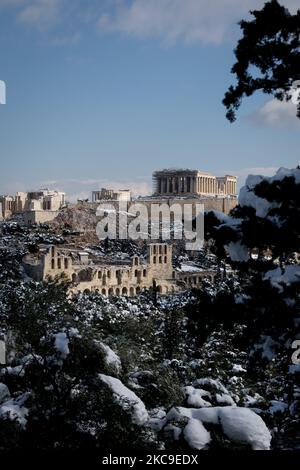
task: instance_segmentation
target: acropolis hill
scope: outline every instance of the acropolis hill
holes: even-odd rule
[[[130,205],[137,200],[142,201],[147,206],[153,203],[158,203],[162,202],[170,205],[174,203],[183,204],[189,203],[194,204],[198,202],[204,205],[204,210],[217,210],[228,214],[237,204],[237,177],[230,175],[218,177],[200,170],[170,168],[153,172],[153,190],[152,195],[135,198],[132,197],[130,189],[115,190],[103,188],[92,192],[92,200],[85,199],[84,203],[95,209],[103,202],[111,201],[112,203],[127,202],[127,208],[130,209]],[[49,222],[55,219],[66,204],[67,197],[64,192],[46,189],[36,191],[24,192],[18,192],[15,196],[9,195],[0,196],[0,219],[7,219],[16,215],[21,216],[27,225]],[[68,207],[75,208],[77,204],[69,204]],[[79,204],[84,202],[78,200]]]
[[[28,253],[23,259],[23,267],[28,276],[38,281],[63,275],[70,281],[70,293],[87,291],[100,293],[105,296],[120,295],[136,295],[143,290],[155,288],[161,294],[180,292],[192,287],[200,288],[205,279],[214,280],[217,271],[192,264],[186,264],[179,268],[174,265],[172,251],[176,244],[162,243],[158,240],[147,243],[147,256],[137,256],[122,258],[122,260],[107,257],[106,253],[95,253],[94,247],[98,244],[96,227],[99,220],[97,208],[104,211],[108,202],[117,212],[126,210],[129,215],[130,210],[137,201],[148,209],[151,223],[151,212],[152,204],[163,206],[181,205],[190,204],[195,215],[199,203],[203,205],[205,210],[217,210],[227,213],[237,204],[236,187],[236,177],[229,175],[218,177],[204,171],[183,169],[167,169],[153,172],[153,193],[148,196],[133,198],[130,189],[113,190],[105,188],[93,191],[91,200],[83,200],[73,204],[65,203],[65,193],[46,189],[38,191],[17,193],[16,196],[0,196],[2,219],[20,217],[28,226],[48,222],[58,235],[67,232],[72,236],[62,246],[58,243],[44,245],[40,243],[35,253]]]

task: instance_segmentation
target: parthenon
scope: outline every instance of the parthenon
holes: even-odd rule
[[[221,177],[217,177],[209,173],[200,170],[180,169],[165,169],[153,172],[153,187],[154,195],[161,195],[165,196],[170,195],[177,195],[188,196],[192,195],[199,196],[229,196],[236,197],[237,191],[237,177],[230,175],[226,175]]]

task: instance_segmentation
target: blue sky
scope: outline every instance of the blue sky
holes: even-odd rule
[[[299,126],[293,104],[279,104],[264,96],[258,96],[244,103],[238,115],[238,121],[233,125],[226,122],[222,99],[225,91],[233,79],[230,69],[234,61],[233,51],[239,32],[236,22],[247,14],[247,10],[263,5],[261,0],[211,0],[210,4],[201,0],[0,0],[0,78],[7,83],[7,104],[0,107],[0,194],[47,186],[65,190],[71,199],[84,196],[101,186],[132,187],[136,193],[146,193],[150,191],[152,170],[164,167],[187,167],[203,169],[218,175],[229,173],[239,175],[241,184],[247,173],[272,174],[278,166],[294,167],[299,162]],[[285,0],[284,4],[294,9],[299,1]]]

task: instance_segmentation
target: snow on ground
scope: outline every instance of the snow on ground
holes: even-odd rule
[[[200,268],[200,267],[193,264],[182,264],[180,268],[177,268],[177,271],[180,272],[192,273],[193,272],[201,272],[204,270]]]
[[[218,404],[223,405],[228,405],[232,406],[236,404],[235,403],[231,396],[228,394],[219,394],[217,393],[215,397]]]
[[[196,409],[191,408],[175,407],[170,410],[165,418],[165,422],[171,421],[174,423],[182,421],[182,419],[187,418],[189,423],[191,421],[197,421],[201,423],[199,430],[199,439],[202,439],[202,425],[209,424],[220,425],[227,438],[236,443],[250,445],[253,450],[270,450],[271,435],[262,418],[250,409],[234,406],[224,407],[217,407]],[[197,427],[192,425],[192,435],[197,432]]]
[[[199,450],[203,449],[209,444],[211,440],[210,433],[206,430],[201,421],[192,418],[185,427],[183,432],[185,440],[187,441],[190,447]]]
[[[199,379],[196,379],[193,383],[194,386],[201,385],[199,386],[208,387],[210,390],[215,391],[221,392],[227,394],[228,394],[228,390],[226,388],[219,380],[208,378],[203,378]]]
[[[253,450],[270,450],[271,435],[262,418],[251,410],[246,408],[234,407],[223,407],[219,409],[219,418],[224,432],[227,437],[234,442],[241,443],[250,444]]]
[[[104,382],[112,391],[116,399],[123,409],[128,410],[132,409],[132,421],[136,424],[143,425],[149,420],[149,416],[144,404],[140,398],[131,390],[124,385],[119,379],[109,376],[103,374],[99,374],[100,380]]]
[[[201,389],[197,389],[192,386],[187,386],[183,388],[186,395],[188,405],[201,408],[204,407],[210,407],[211,403],[203,399],[203,396],[210,397],[210,393],[206,391]]]

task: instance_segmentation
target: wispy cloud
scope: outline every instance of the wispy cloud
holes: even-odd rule
[[[19,22],[30,26],[42,32],[50,30],[60,24],[68,27],[70,23],[74,23],[77,34],[81,34],[86,25],[90,24],[92,29],[97,29],[102,32],[111,33],[120,33],[139,38],[155,38],[168,45],[180,42],[187,44],[219,44],[232,37],[238,33],[238,21],[247,16],[249,10],[260,9],[266,0],[213,0],[209,2],[205,0],[104,0],[98,1],[92,0],[0,0],[0,7],[14,7]],[[282,0],[281,3],[288,7],[294,12],[299,7],[299,0]]]
[[[42,31],[46,30],[50,28],[54,25],[61,21],[63,14],[64,0],[31,0],[25,4],[18,14],[18,20],[23,23],[33,26]]]
[[[152,37],[160,39],[165,43],[169,45],[179,41],[189,44],[194,43],[206,43],[219,44],[233,35],[233,26],[241,19],[246,16],[249,11],[263,6],[265,0],[222,0],[207,2],[207,0],[130,0],[129,2],[121,1],[116,2],[113,11],[102,14],[98,23],[99,30],[105,32],[118,32],[142,38]],[[283,4],[295,11],[299,4],[298,0],[283,0]]]

